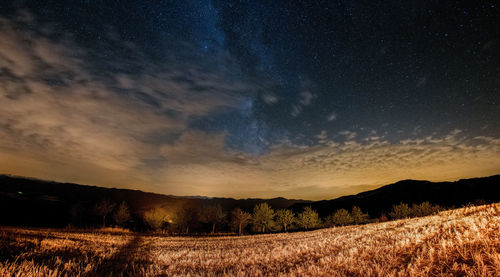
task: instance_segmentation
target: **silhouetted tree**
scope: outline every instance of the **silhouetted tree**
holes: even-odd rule
[[[253,212],[253,220],[252,222],[255,230],[262,232],[266,232],[266,229],[269,230],[274,226],[275,222],[273,221],[274,215],[274,210],[266,203],[263,203],[255,205]]]
[[[327,218],[327,220],[330,226],[343,226],[348,225],[353,223],[353,219],[350,213],[345,209],[339,209],[332,215]]]
[[[117,209],[116,209],[112,215],[114,222],[118,225],[123,227],[123,224],[130,220],[130,213],[128,207],[128,206],[124,200],[123,202],[121,202]]]
[[[237,208],[232,212],[231,216],[231,220],[233,227],[237,227],[238,231],[238,234],[241,235],[242,233],[243,228],[247,226],[250,221],[252,217],[249,213],[245,212],[239,208]]]
[[[103,227],[105,227],[106,220],[106,216],[114,209],[115,205],[115,204],[105,199],[96,204],[96,205],[94,209],[95,213],[100,216],[102,217]]]
[[[399,203],[401,204],[394,205],[389,215],[392,219],[399,219],[406,218],[410,217],[411,213],[411,209],[409,208],[408,204],[404,203]]]
[[[306,230],[309,229],[317,227],[321,224],[321,220],[319,217],[318,213],[315,211],[310,207],[305,207],[303,211],[297,215],[297,222],[299,226],[306,229]]]
[[[215,204],[217,205],[213,205],[206,207],[203,211],[202,220],[203,222],[212,224],[212,229],[211,234],[215,233],[216,224],[219,224],[223,222],[226,216],[226,214],[224,213],[220,204]]]
[[[276,223],[283,227],[284,228],[284,232],[287,232],[287,227],[295,222],[295,215],[290,210],[284,209],[282,209],[277,211],[275,216],[276,218]]]
[[[77,225],[81,225],[82,223],[82,219],[84,212],[84,207],[81,202],[79,202],[72,204],[70,210],[71,220],[72,224]]]
[[[355,206],[353,206],[351,212],[351,214],[353,221],[354,224],[360,224],[367,223],[369,219],[369,217],[367,213],[363,213],[361,209],[359,207]]]
[[[184,233],[188,234],[189,233],[190,227],[194,227],[199,220],[200,214],[199,216],[199,212],[195,207],[189,206],[184,206],[178,208],[174,216],[174,220],[173,220],[175,224],[178,228],[180,233],[184,231]]]
[[[146,211],[143,216],[143,218],[146,224],[150,227],[155,230],[158,230],[163,227],[164,224],[167,220],[167,216],[168,216],[167,212],[163,209],[159,207],[156,207]]]

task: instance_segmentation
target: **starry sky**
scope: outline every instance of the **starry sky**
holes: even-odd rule
[[[403,179],[450,180],[500,174],[500,4],[495,1],[320,1],[191,1],[4,1],[0,6],[0,173],[103,186],[137,189],[167,194],[233,197],[283,197],[309,199],[327,199],[359,192]]]

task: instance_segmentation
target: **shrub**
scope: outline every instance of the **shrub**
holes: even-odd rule
[[[399,203],[401,204],[395,205],[393,206],[392,210],[389,214],[389,216],[393,219],[399,219],[406,218],[410,217],[411,213],[411,209],[409,208],[408,204],[404,203]]]
[[[167,221],[167,214],[165,210],[161,208],[156,207],[145,212],[143,218],[146,224],[150,227],[155,230],[158,230],[162,228],[164,223]]]
[[[378,220],[380,222],[385,222],[389,220],[386,214],[384,213],[382,213]]]
[[[442,209],[437,205],[433,205],[428,202],[424,202],[420,204],[413,204],[411,210],[411,216],[414,217],[420,217],[434,214],[440,211]]]
[[[351,212],[351,214],[353,221],[354,224],[363,224],[368,222],[369,221],[369,217],[367,213],[363,213],[361,209],[359,207],[355,206],[353,206]]]
[[[305,229],[309,229],[318,227],[321,223],[321,219],[319,217],[318,213],[315,211],[310,207],[305,207],[303,211],[299,214],[297,218],[297,222],[300,227]]]
[[[332,215],[328,217],[328,221],[330,226],[343,226],[348,225],[353,223],[353,219],[351,215],[348,210],[343,209],[339,209]]]

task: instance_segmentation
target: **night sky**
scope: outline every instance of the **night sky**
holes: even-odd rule
[[[184,1],[4,1],[0,5],[0,173],[112,187],[129,188],[175,195],[204,195],[208,196],[325,199],[358,192],[403,179],[450,180],[500,174],[500,2],[491,1]]]

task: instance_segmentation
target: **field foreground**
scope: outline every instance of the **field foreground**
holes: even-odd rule
[[[44,229],[38,230],[4,227],[0,229],[0,276],[55,276],[64,275],[79,276],[114,275],[155,276],[159,275],[174,276],[179,275],[228,276],[274,276],[278,275],[323,276],[500,276],[500,203],[441,212],[434,216],[358,226],[325,229],[308,232],[232,237],[215,237],[199,238],[154,236],[132,233],[94,233]]]

